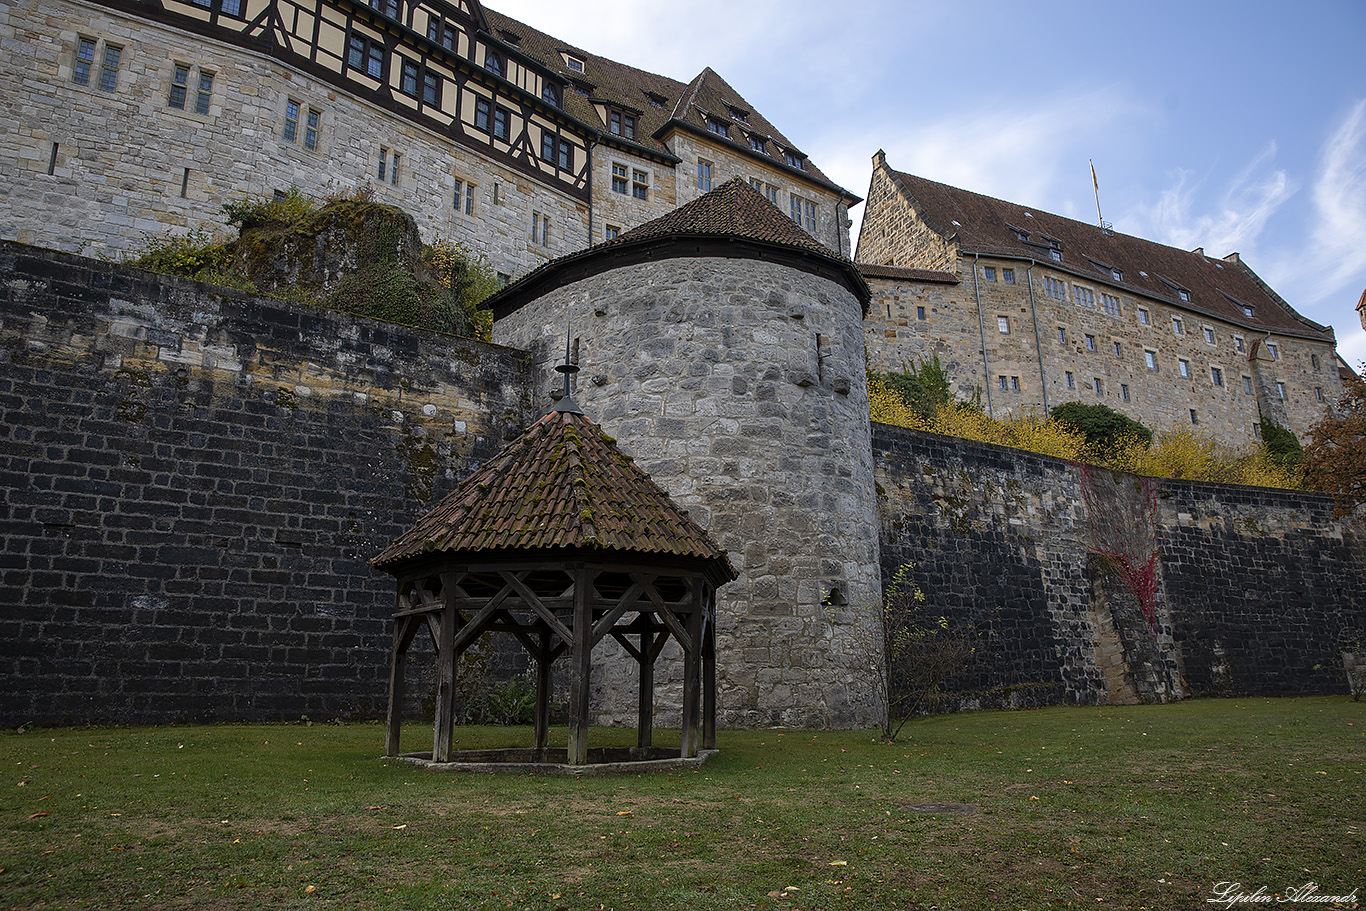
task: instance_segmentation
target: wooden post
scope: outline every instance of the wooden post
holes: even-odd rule
[[[543,622],[539,637],[539,651],[537,657],[536,702],[534,724],[534,749],[536,753],[536,761],[541,761],[543,752],[548,744],[549,708],[551,681],[551,650],[550,645],[551,633]]]
[[[689,641],[685,650],[682,715],[681,758],[696,758],[698,751],[698,730],[700,694],[700,658],[702,649],[703,615],[705,604],[702,579],[692,582],[691,610],[686,625]]]
[[[433,750],[432,761],[443,762],[449,761],[453,743],[455,655],[454,646],[456,619],[455,593],[452,586],[447,586],[443,575],[443,592],[444,604],[441,614],[438,648],[438,684],[436,696]]]
[[[702,698],[703,702],[702,733],[702,749],[712,750],[716,748],[716,622],[714,589],[707,584],[704,594],[705,613],[702,652]]]
[[[407,644],[404,633],[412,621],[407,617],[395,618],[391,656],[391,668],[389,686],[389,700],[386,725],[386,756],[397,756],[400,749],[400,733],[402,718],[402,705],[404,697],[404,670]]]
[[[643,748],[652,746],[653,698],[654,630],[652,625],[647,625],[640,636],[638,715],[638,746]],[[640,618],[645,619],[648,615],[642,614]]]
[[[575,570],[574,605],[571,658],[571,684],[567,760],[570,765],[582,765],[587,763],[588,749],[587,739],[588,731],[592,634],[592,587],[588,569],[581,567]]]

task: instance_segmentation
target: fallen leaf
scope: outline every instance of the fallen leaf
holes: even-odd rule
[[[26,818],[31,819],[49,816],[51,812],[47,811],[41,811],[30,815]]]

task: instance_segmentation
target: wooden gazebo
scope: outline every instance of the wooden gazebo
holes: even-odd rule
[[[638,747],[652,747],[655,662],[670,637],[682,648],[684,669],[680,757],[689,758],[704,750],[715,746],[715,589],[737,576],[725,553],[567,397],[381,553],[372,564],[398,578],[387,729],[387,755],[398,755],[406,652],[419,629],[425,626],[437,646],[438,674],[432,761],[445,762],[453,758],[454,681],[457,658],[486,632],[510,633],[527,649],[537,670],[533,761],[587,764],[590,680],[593,646],[611,635],[639,666]],[[570,660],[569,731],[567,752],[547,748],[552,664],[566,654]]]

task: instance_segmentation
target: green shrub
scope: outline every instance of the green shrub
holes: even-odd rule
[[[1049,413],[1052,418],[1072,428],[1083,435],[1088,446],[1100,450],[1110,449],[1126,438],[1136,438],[1146,446],[1152,442],[1153,432],[1141,423],[1103,404],[1086,404],[1079,402],[1067,402],[1054,407]]]

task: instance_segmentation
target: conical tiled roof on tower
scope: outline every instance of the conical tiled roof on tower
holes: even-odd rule
[[[795,268],[841,282],[857,297],[866,310],[871,293],[855,265],[822,245],[741,178],[734,178],[695,200],[611,240],[549,262],[486,299],[480,307],[493,310],[495,320],[559,286],[624,265],[669,258],[718,256],[783,262]]]
[[[580,413],[558,410],[550,411],[371,561],[375,567],[397,575],[405,566],[439,554],[475,555],[497,553],[608,551],[700,563],[718,586],[737,577],[723,550],[592,421]]]

